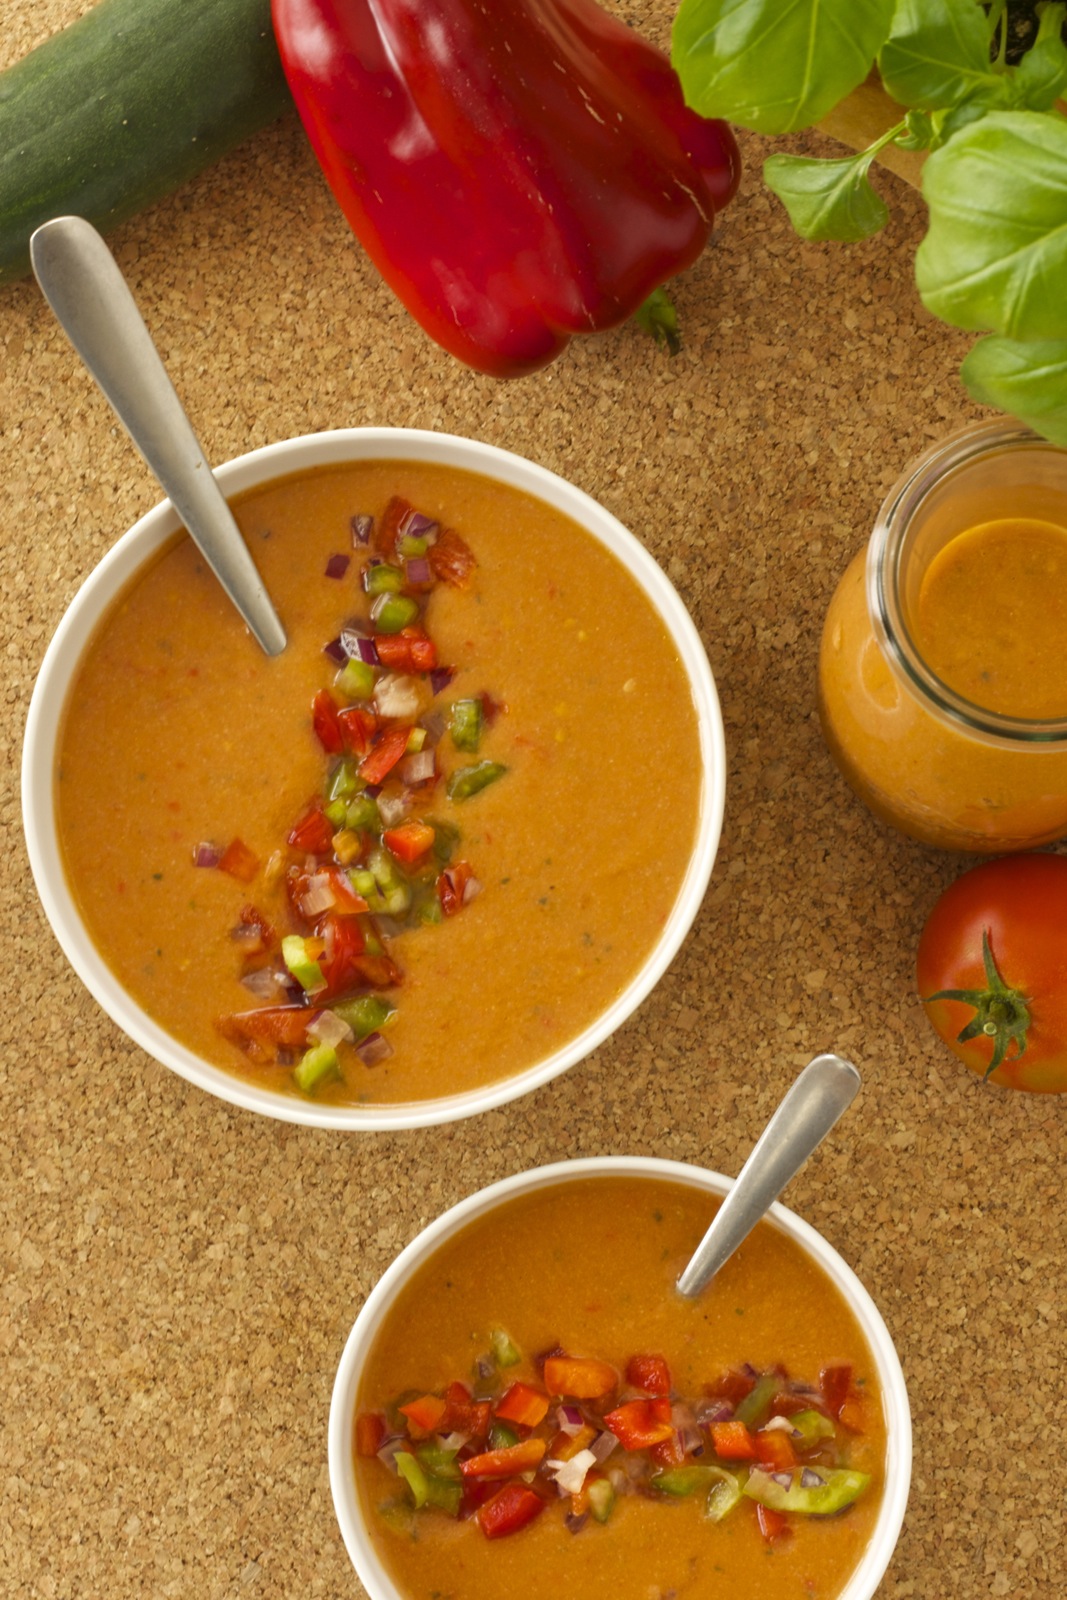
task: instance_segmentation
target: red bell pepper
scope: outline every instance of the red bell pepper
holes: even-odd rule
[[[545,1360],[543,1371],[544,1381],[550,1394],[578,1399],[593,1400],[602,1399],[611,1394],[618,1384],[618,1377],[614,1368],[607,1363],[597,1359],[568,1357],[564,1355],[552,1355]]]
[[[228,846],[219,859],[218,869],[245,883],[251,882],[259,870],[259,860],[249,847],[239,838],[235,838]]]
[[[543,1420],[549,1408],[549,1398],[540,1391],[522,1382],[514,1382],[495,1405],[495,1414],[499,1420],[533,1428]]]
[[[487,1538],[499,1538],[518,1531],[534,1519],[544,1508],[545,1502],[531,1489],[520,1483],[507,1483],[492,1498],[479,1507],[475,1514],[482,1531]]]
[[[274,29],[289,86],[320,164],[349,223],[388,282],[430,336],[468,365],[499,377],[522,375],[552,361],[573,334],[612,328],[637,311],[659,285],[694,262],[707,243],[716,212],[736,190],[740,168],[730,129],[687,108],[667,57],[589,0],[274,0]]]
[[[756,1446],[752,1435],[743,1421],[732,1420],[713,1424],[711,1431],[712,1444],[715,1453],[721,1460],[757,1460]]]
[[[532,1437],[517,1444],[475,1455],[460,1463],[460,1470],[465,1478],[503,1478],[515,1476],[536,1469],[545,1454],[546,1440]]]
[[[669,1399],[664,1396],[625,1402],[604,1417],[605,1424],[615,1435],[625,1450],[644,1449],[670,1440],[674,1432]]]
[[[629,1384],[649,1394],[659,1396],[671,1394],[671,1378],[668,1364],[662,1356],[637,1354],[631,1357],[626,1366],[626,1379]]]

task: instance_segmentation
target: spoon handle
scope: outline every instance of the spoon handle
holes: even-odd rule
[[[265,653],[276,656],[287,643],[284,630],[120,269],[99,233],[83,217],[63,216],[41,225],[30,238],[30,255],[36,279],[55,316],[160,483],[182,521]]]
[[[831,1053],[816,1056],[802,1071],[774,1113],[685,1270],[677,1280],[677,1288],[684,1296],[696,1296],[726,1262],[847,1108],[860,1086],[860,1076],[853,1064]]]

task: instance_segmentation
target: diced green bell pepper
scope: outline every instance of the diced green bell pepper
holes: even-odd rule
[[[348,804],[345,817],[345,826],[356,831],[378,831],[382,825],[376,800],[370,796],[362,793],[355,796]]]
[[[379,1503],[376,1509],[378,1515],[384,1524],[394,1533],[411,1538],[416,1536],[415,1520],[412,1506],[409,1500],[393,1499]]]
[[[377,671],[373,665],[358,658],[351,658],[336,676],[335,685],[347,699],[358,701],[367,700],[372,696],[377,682]]]
[[[299,1088],[306,1093],[312,1092],[320,1083],[340,1074],[340,1065],[335,1048],[331,1045],[321,1044],[308,1049],[293,1071],[293,1077]]]
[[[435,1507],[454,1517],[458,1512],[463,1490],[457,1474],[457,1481],[448,1481],[426,1470],[421,1462],[413,1455],[407,1452],[399,1452],[396,1457],[397,1471],[407,1484],[417,1510],[427,1505]]]
[[[831,1419],[822,1412],[815,1409],[811,1409],[791,1415],[788,1419],[792,1427],[800,1436],[801,1449],[810,1447],[823,1439],[835,1437],[835,1427]]]
[[[357,1042],[372,1033],[386,1028],[397,1015],[397,1008],[377,995],[365,995],[336,1001],[331,1008],[352,1030]]]
[[[741,1483],[737,1475],[715,1465],[691,1464],[663,1470],[653,1475],[650,1481],[653,1488],[672,1495],[681,1497],[697,1494],[705,1495],[705,1513],[712,1521],[719,1521],[740,1502],[742,1495]]]
[[[504,1368],[516,1365],[521,1361],[521,1353],[510,1337],[503,1329],[493,1329],[490,1335],[490,1348],[496,1365],[500,1368]]]
[[[306,992],[315,992],[326,987],[326,981],[319,962],[308,954],[305,939],[299,935],[288,935],[282,938],[281,948],[283,959],[288,970]]]
[[[781,1386],[781,1380],[773,1374],[765,1374],[756,1380],[753,1388],[735,1408],[734,1420],[742,1422],[751,1429],[767,1419],[771,1402]]]
[[[500,763],[485,760],[474,765],[460,768],[452,774],[447,783],[447,793],[449,798],[455,801],[462,801],[476,794],[503,776],[508,770],[506,766]]]
[[[450,718],[450,730],[453,743],[457,749],[472,753],[478,750],[482,735],[484,723],[483,702],[478,698],[463,698],[452,703]]]
[[[778,1480],[779,1476],[757,1468],[751,1469],[742,1493],[759,1503],[778,1511],[808,1515],[830,1515],[843,1509],[860,1497],[871,1481],[868,1474],[844,1468],[794,1468],[788,1485]],[[805,1474],[821,1481],[804,1486],[803,1479]]]
[[[382,634],[395,634],[416,621],[419,615],[419,603],[410,596],[388,593],[379,595],[371,607],[371,618],[377,631]]]
[[[508,1425],[498,1420],[492,1424],[489,1434],[489,1443],[490,1449],[495,1450],[511,1447],[520,1442],[519,1434]]]
[[[416,1448],[416,1456],[428,1474],[436,1478],[459,1481],[461,1476],[456,1449],[447,1449],[439,1444],[423,1443]]]
[[[589,1483],[587,1491],[589,1510],[595,1521],[602,1523],[607,1522],[614,1508],[615,1500],[615,1491],[609,1479],[605,1478],[598,1478]]]
[[[340,800],[349,801],[365,787],[364,781],[359,777],[357,763],[345,757],[333,767],[328,776],[325,789],[325,797],[328,802]]]
[[[404,575],[401,569],[385,563],[379,563],[366,568],[364,575],[364,588],[367,595],[376,596],[389,593],[399,593],[404,584]]]

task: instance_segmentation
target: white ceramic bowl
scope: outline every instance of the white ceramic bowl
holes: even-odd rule
[[[643,1157],[604,1157],[562,1162],[525,1172],[491,1185],[450,1209],[427,1227],[401,1252],[368,1296],[345,1345],[333,1389],[328,1436],[329,1473],[336,1514],[351,1561],[371,1600],[409,1600],[396,1588],[377,1555],[362,1515],[352,1465],[353,1424],[361,1373],[381,1325],[398,1295],[440,1246],[475,1219],[515,1196],[585,1177],[616,1176],[654,1178],[682,1183],[720,1197],[728,1193],[733,1181],[717,1173],[681,1163]],[[911,1480],[912,1440],[909,1402],[900,1362],[885,1323],[869,1294],[843,1259],[813,1228],[777,1202],[767,1212],[768,1219],[804,1250],[836,1285],[862,1329],[873,1357],[884,1401],[887,1437],[885,1486],[879,1517],[865,1554],[836,1600],[872,1600],[895,1548],[904,1517]]]
[[[578,1036],[522,1073],[468,1091],[423,1101],[372,1106],[334,1107],[280,1095],[240,1079],[203,1060],[171,1036],[131,999],[97,952],[76,907],[61,862],[54,811],[55,752],[71,679],[92,635],[114,600],[181,526],[168,500],[161,503],[124,534],[86,581],[71,604],[47,650],[32,697],[23,751],[22,800],[25,832],[32,871],[49,922],[72,967],[108,1015],[156,1060],[227,1102],[285,1121],[344,1130],[395,1129],[437,1124],[489,1109],[534,1089],[578,1062],[608,1037],[646,997],[676,954],[701,904],[717,850],[724,805],[725,747],[718,699],[706,655],[690,616],[664,573],[634,536],[591,497],[551,472],[500,448],[454,436],[423,431],[365,428],[311,435],[261,448],[220,467],[215,474],[226,495],[238,494],[276,478],[318,467],[365,459],[419,460],[467,469],[519,488],[570,516],[619,558],[639,582],[675,638],[697,710],[704,781],[698,830],[690,862],[673,910],[647,960],[613,1004]]]

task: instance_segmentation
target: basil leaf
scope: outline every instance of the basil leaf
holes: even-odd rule
[[[1036,111],[1050,111],[1067,86],[1067,48],[1061,35],[1067,6],[1058,3],[1044,6],[1040,12],[1040,23],[1037,38],[1013,72],[1011,82],[1014,104]]]
[[[1004,97],[1005,79],[991,70],[989,55],[989,35],[984,13],[974,0],[898,0],[890,34],[877,59],[885,90],[901,105],[932,110],[952,105],[983,90]]]
[[[958,132],[924,162],[922,190],[929,209],[929,229],[916,254],[916,279],[926,309],[942,320],[965,329],[989,331],[1021,339],[1060,339],[1067,334],[1067,119],[1029,111],[994,112]]]
[[[968,392],[979,403],[990,405],[1019,419],[1056,444],[1067,447],[1067,339],[1040,341],[1019,341],[997,337],[986,337],[977,342],[962,364],[961,375]]]
[[[871,186],[867,174],[874,153],[864,150],[853,157],[826,160],[781,154],[771,155],[764,163],[763,173],[766,184],[784,204],[796,232],[806,239],[852,242],[868,237],[884,226],[889,216],[888,208]]]
[[[682,0],[673,25],[671,58],[689,104],[703,115],[723,118],[748,129],[773,135],[812,126],[867,77],[878,51],[888,35],[896,0],[793,0],[784,6],[780,0]]]

